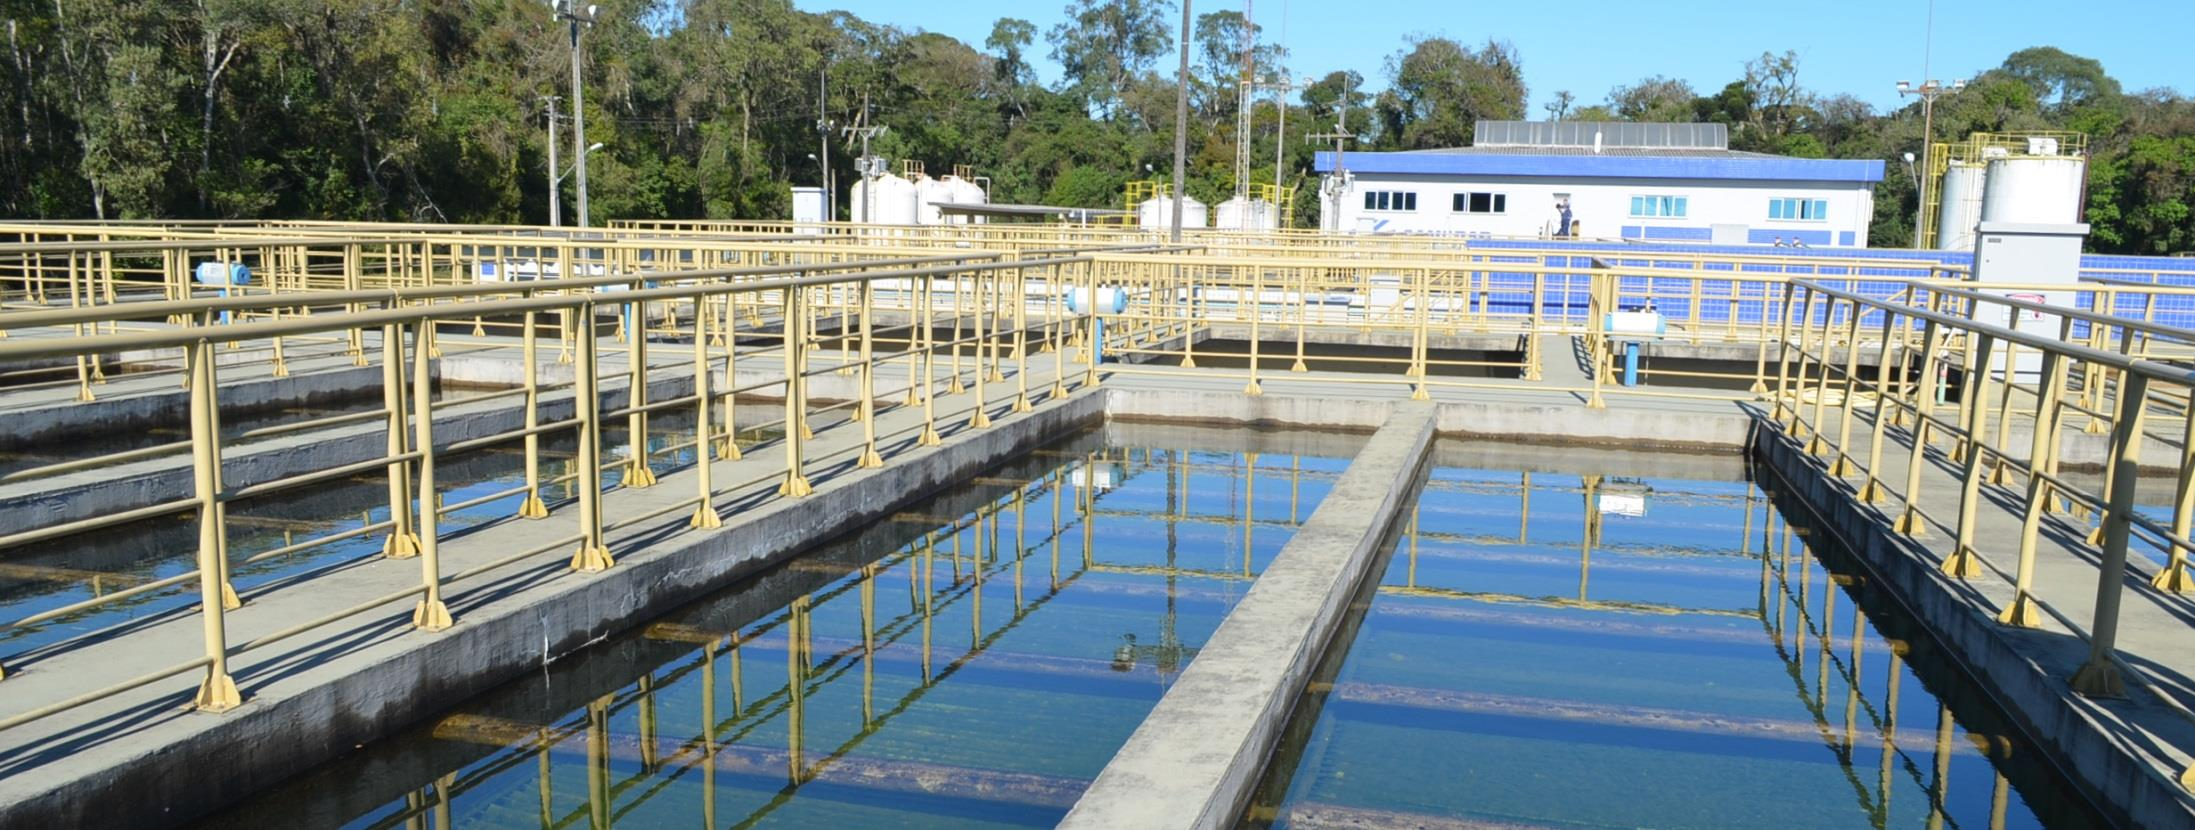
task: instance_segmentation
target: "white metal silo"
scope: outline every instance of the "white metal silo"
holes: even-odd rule
[[[1146,200],[1138,206],[1138,220],[1141,227],[1148,230],[1169,230],[1172,226],[1173,203],[1171,197],[1160,196]],[[1208,226],[1208,210],[1205,204],[1193,197],[1185,197],[1182,203],[1182,227],[1186,229],[1202,229]]]
[[[1942,178],[1936,246],[1937,250],[1972,250],[1976,225],[1980,222],[1988,167],[1979,162],[1951,161]]]
[[[958,175],[946,175],[939,180],[947,187],[949,201],[955,204],[978,205],[988,204],[988,197],[982,187],[974,182]],[[982,217],[959,217],[950,221],[958,223],[980,222]]]
[[[943,216],[940,205],[952,203],[952,187],[942,180],[919,174],[911,180],[916,204],[916,224],[927,225],[936,225],[943,224]]]
[[[1236,197],[1222,202],[1216,207],[1214,228],[1225,230],[1267,231],[1277,228],[1275,209],[1271,202],[1261,199],[1247,199]]]
[[[857,181],[850,194],[852,215],[856,223],[886,225],[913,225],[917,220],[915,184],[896,175],[886,173],[873,178]]]
[[[2066,224],[2079,222],[2080,198],[2085,177],[2085,161],[2079,157],[2020,156],[1990,160],[1987,167],[1980,222],[2045,224]]]

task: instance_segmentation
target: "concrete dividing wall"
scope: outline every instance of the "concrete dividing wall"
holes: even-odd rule
[[[1435,412],[1428,403],[1398,405],[1322,502],[1201,649],[1197,656],[1061,823],[1062,828],[1216,828],[1233,824],[1250,795],[1309,678],[1384,542],[1387,529],[1409,504],[1434,435]]]

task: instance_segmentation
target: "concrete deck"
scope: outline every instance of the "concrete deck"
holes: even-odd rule
[[[2195,761],[2195,726],[2165,701],[2195,707],[2195,650],[2189,647],[2190,624],[2195,624],[2195,597],[2158,592],[2147,584],[2159,565],[2151,548],[2131,547],[2117,646],[2127,661],[2150,671],[2158,686],[2149,690],[2130,677],[2126,699],[2093,699],[2074,693],[2067,683],[2090,650],[2065,620],[2086,629],[2093,619],[2098,579],[2098,552],[2083,540],[2093,523],[2060,513],[2046,518],[2039,539],[2033,592],[2046,609],[2039,628],[2015,628],[1996,623],[1996,615],[2012,600],[2025,482],[2010,488],[1985,486],[1976,539],[1984,574],[1964,581],[1944,575],[1938,567],[1952,549],[1963,471],[1931,446],[1918,495],[1901,493],[1912,449],[1910,436],[1893,428],[1882,455],[1892,497],[1874,506],[1857,500],[1857,476],[1830,476],[1826,464],[1762,418],[1753,454],[1775,479],[1769,489],[1788,489],[1881,578],[2017,722],[2107,814],[2134,827],[2195,826],[2195,796],[2174,779]],[[1892,520],[1909,497],[1934,521],[1920,539],[1894,533]],[[2168,499],[2170,481],[2148,480],[2136,488],[2153,502],[2161,485]],[[1856,455],[1866,458],[1869,430],[1855,428]]]
[[[1408,507],[1434,434],[1435,415],[1430,405],[1415,403],[1398,406],[1326,497],[1205,644],[1202,650],[1066,816],[1061,828],[1150,828],[1231,826],[1243,808],[1312,671],[1329,644],[1351,596],[1366,577],[1392,522]]]
[[[246,700],[242,708],[215,716],[181,709],[196,684],[197,671],[146,685],[0,734],[0,826],[117,826],[168,823],[203,813],[554,660],[624,626],[640,623],[744,574],[887,515],[916,498],[1101,417],[1103,398],[1098,389],[1078,389],[1065,400],[1043,402],[1028,416],[1010,413],[1011,383],[988,387],[993,427],[979,431],[964,426],[975,405],[972,393],[943,397],[938,404],[947,444],[937,449],[914,446],[921,410],[904,406],[879,413],[877,426],[888,464],[880,470],[857,470],[858,427],[820,429],[808,452],[816,494],[796,501],[776,496],[783,456],[764,447],[716,465],[716,503],[726,526],[712,531],[688,531],[696,474],[690,469],[665,473],[653,488],[609,490],[602,498],[617,566],[594,575],[571,572],[566,563],[577,540],[570,505],[542,521],[507,520],[443,538],[440,552],[454,628],[429,635],[407,624],[421,562],[369,557],[244,595],[246,607],[228,615],[231,667]],[[146,617],[18,657],[0,701],[0,716],[14,714],[188,659],[203,651],[200,621],[193,612]],[[305,635],[262,645],[262,640],[302,621],[384,597],[386,604]],[[466,575],[506,556],[533,552],[507,568]]]

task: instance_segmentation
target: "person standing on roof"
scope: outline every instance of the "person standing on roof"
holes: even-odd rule
[[[1575,224],[1571,208],[1567,200],[1557,200],[1558,217],[1556,238],[1574,238],[1574,228]]]

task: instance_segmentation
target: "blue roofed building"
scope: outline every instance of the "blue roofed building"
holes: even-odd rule
[[[1729,150],[1725,125],[1481,121],[1471,147],[1397,152],[1319,152],[1323,229],[1359,233],[1551,238],[1563,235],[1565,215],[1580,239],[1865,248],[1874,206],[1873,194],[1886,169],[1881,160],[1808,159]]]

